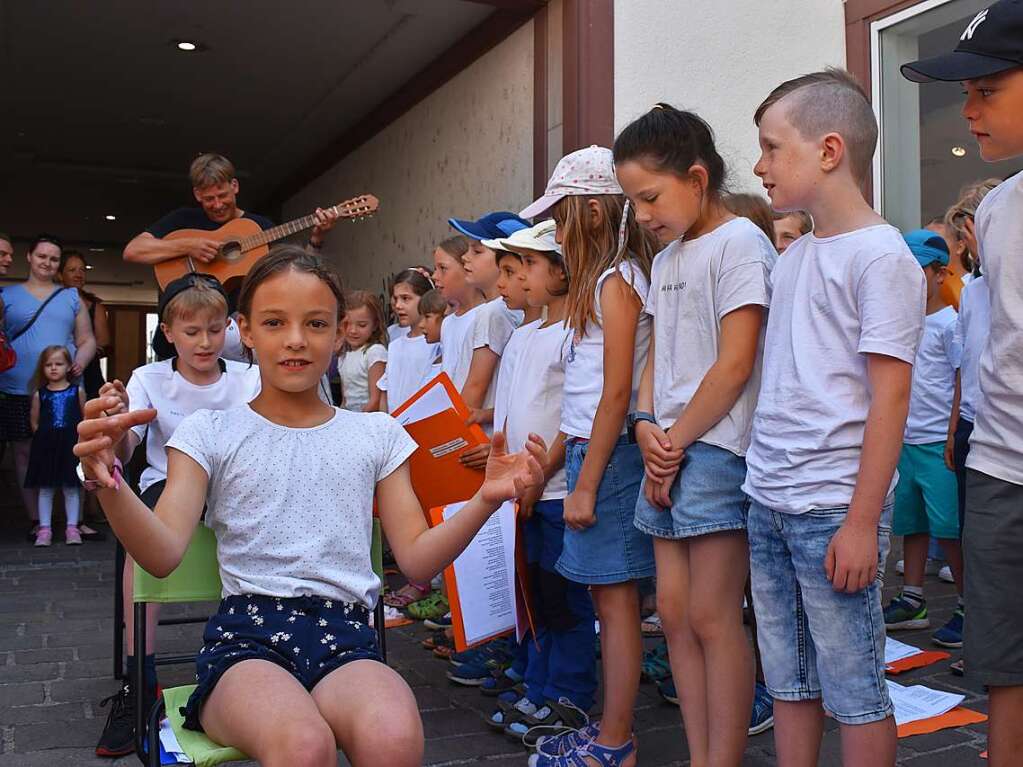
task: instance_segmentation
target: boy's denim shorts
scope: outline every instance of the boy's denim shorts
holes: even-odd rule
[[[621,583],[652,576],[655,570],[652,539],[633,525],[639,490],[644,472],[643,462],[638,446],[623,436],[614,447],[598,489],[595,506],[596,524],[579,532],[566,527],[561,555],[556,564],[556,570],[571,581],[591,585],[603,585]],[[575,488],[589,444],[586,440],[568,439],[566,443],[566,476],[570,493]]]
[[[695,442],[688,447],[683,462],[670,491],[671,509],[661,509],[650,504],[644,493],[646,478],[638,498],[635,517],[635,526],[642,531],[660,539],[681,539],[721,532],[745,530],[749,499],[741,489],[746,473],[746,464],[743,458],[723,448],[701,442]]]
[[[893,503],[889,500],[882,510],[878,531],[878,576],[865,590],[852,594],[835,591],[825,572],[825,559],[830,541],[846,519],[848,507],[819,509],[800,514],[778,513],[752,500],[748,520],[752,584],[760,650],[769,694],[781,701],[821,700],[824,709],[842,724],[855,725],[883,720],[894,713],[886,685],[884,656],[885,630],[881,597],[883,568],[889,549]]]
[[[274,663],[290,673],[310,692],[322,678],[338,668],[355,660],[380,660],[376,632],[369,624],[369,611],[365,606],[310,596],[283,598],[254,595],[236,595],[223,598],[216,614],[209,619],[204,630],[203,645],[197,658],[196,688],[181,711],[186,729],[202,730],[199,718],[200,708],[225,672],[238,662],[256,659]]]

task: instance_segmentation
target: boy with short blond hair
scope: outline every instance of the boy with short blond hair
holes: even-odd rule
[[[751,498],[748,523],[753,590],[766,682],[775,703],[775,738],[780,766],[807,767],[817,764],[825,711],[839,723],[845,767],[886,767],[895,764],[896,730],[884,676],[884,626],[879,575],[888,552],[895,470],[907,415],[912,367],[923,326],[925,295],[924,275],[899,233],[871,209],[860,192],[877,142],[877,126],[863,90],[848,73],[831,68],[782,83],[755,112],[762,154],[755,167],[777,211],[805,210],[813,219],[814,231],[791,244],[772,272],[772,305],[765,338],[762,386],[754,417],[744,489]]]
[[[967,460],[964,541],[966,600],[971,609],[964,639],[966,672],[988,687],[990,697],[988,738],[991,767],[1018,764],[1023,747],[1023,618],[1018,584],[1023,576],[1023,366],[1023,190],[1023,173],[1014,175],[986,195],[976,212],[974,226],[990,298],[990,333],[980,361],[980,396]],[[982,158],[990,163],[1023,155],[1023,0],[1002,0],[977,14],[967,25],[954,52],[904,65],[901,73],[914,82],[945,81],[962,82],[966,98],[962,113],[978,143]]]

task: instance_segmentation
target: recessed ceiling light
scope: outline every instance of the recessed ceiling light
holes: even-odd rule
[[[91,252],[101,253],[104,252],[104,248],[100,247],[90,247],[89,250]]]
[[[954,157],[959,158],[966,157],[967,151],[965,147],[958,145],[951,147],[951,152]]]
[[[108,214],[104,216],[107,221],[114,221],[116,220],[116,216],[112,214]]]
[[[178,50],[186,52],[191,52],[196,51],[199,47],[197,43],[192,41],[186,41],[182,40],[175,43]]]
[[[92,265],[88,264],[87,263],[85,267],[87,271],[88,270],[92,270],[94,268]]]

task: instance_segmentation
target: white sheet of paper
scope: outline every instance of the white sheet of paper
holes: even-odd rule
[[[465,549],[453,562],[466,641],[470,644],[516,627],[515,594],[515,518],[514,503],[510,501],[504,503],[487,521]],[[442,517],[447,521],[465,506],[465,502],[447,505]]]
[[[890,637],[886,637],[885,648],[885,663],[890,664],[922,653],[922,650],[914,646],[903,643]]]
[[[445,387],[437,382],[407,409],[397,416],[398,423],[404,426],[420,421],[450,409],[456,409]]]
[[[888,689],[895,709],[895,718],[897,726],[924,719],[939,716],[951,710],[962,703],[966,696],[933,689],[919,685],[903,686],[887,680]]]
[[[166,752],[174,758],[179,763],[185,763],[189,764],[193,762],[183,751],[170,725],[169,721],[166,717],[161,720],[159,736],[161,744]]]

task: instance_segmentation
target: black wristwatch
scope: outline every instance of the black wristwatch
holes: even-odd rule
[[[643,411],[636,411],[627,415],[627,422],[628,434],[630,441],[636,442],[636,432],[635,434],[636,425],[640,422],[649,422],[656,425],[656,419],[652,413]]]

